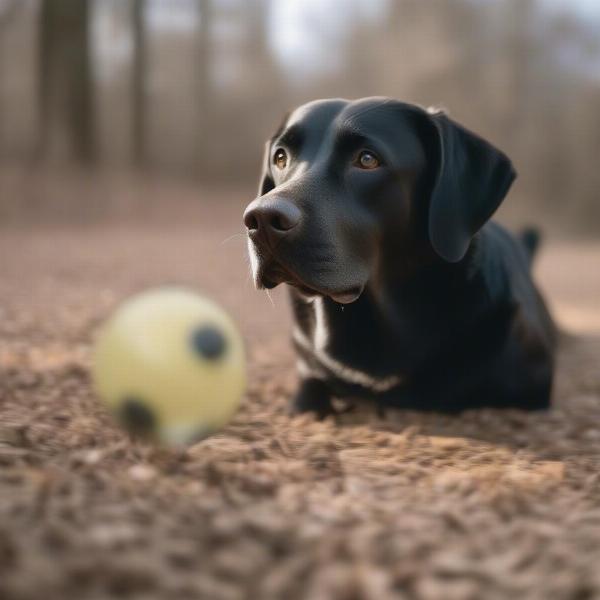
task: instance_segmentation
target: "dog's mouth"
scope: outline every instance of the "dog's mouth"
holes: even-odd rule
[[[269,269],[258,273],[256,279],[257,288],[272,289],[281,283],[285,283],[293,287],[303,296],[307,299],[311,299],[315,297],[328,297],[340,304],[349,304],[358,300],[364,290],[364,284],[356,285],[341,289],[329,289],[308,285],[295,274],[278,264],[273,264]]]

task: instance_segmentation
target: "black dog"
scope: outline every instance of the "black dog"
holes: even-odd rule
[[[268,143],[259,197],[250,204],[244,214],[256,287],[271,288],[282,282],[290,285],[295,323],[294,340],[299,356],[300,388],[295,399],[295,409],[326,414],[332,410],[331,397],[372,398],[384,406],[450,411],[486,406],[540,409],[549,406],[552,380],[555,328],[529,272],[537,236],[531,231],[518,240],[497,224],[487,222],[506,194],[516,174],[508,158],[490,144],[440,113],[385,98],[370,98],[354,101],[336,99],[315,101],[296,109]]]

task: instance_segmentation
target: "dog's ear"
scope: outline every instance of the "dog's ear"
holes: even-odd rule
[[[455,122],[442,112],[427,112],[425,117],[429,122],[429,143],[433,145],[434,176],[435,180],[430,193],[428,221],[429,240],[436,253],[448,262],[458,262],[464,257],[472,238],[497,209],[507,193],[516,176],[516,172],[507,156],[488,142]]]
[[[273,177],[272,179],[270,164],[270,156],[272,140],[270,139],[265,145],[261,176],[259,184],[258,195],[261,196],[275,188]]]

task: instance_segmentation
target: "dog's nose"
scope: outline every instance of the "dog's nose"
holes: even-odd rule
[[[295,205],[288,201],[280,198],[267,200],[259,199],[252,202],[245,211],[243,220],[249,234],[258,237],[264,237],[271,239],[280,237],[288,233],[298,225],[301,219],[301,212]]]

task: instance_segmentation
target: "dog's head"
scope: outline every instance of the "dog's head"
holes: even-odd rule
[[[510,160],[486,141],[458,125],[441,112],[427,111],[419,107],[384,98],[369,98],[356,101],[334,99],[311,102],[294,110],[267,144],[258,197],[246,209],[243,219],[248,231],[252,270],[257,287],[271,288],[282,282],[290,283],[306,295],[324,295],[344,304],[357,299],[367,284],[392,265],[417,263],[425,258],[458,263],[464,256],[472,238],[499,206],[515,176]]]

